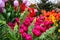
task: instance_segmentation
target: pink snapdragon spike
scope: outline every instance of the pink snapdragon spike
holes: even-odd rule
[[[33,40],[32,36],[28,34],[26,36],[26,40]]]
[[[5,2],[1,0],[0,1],[0,7],[3,8],[5,7]]]
[[[15,7],[19,6],[19,2],[20,1],[16,0],[14,1],[14,5]]]
[[[32,31],[35,36],[39,37],[41,34],[42,33],[38,30],[34,29]]]

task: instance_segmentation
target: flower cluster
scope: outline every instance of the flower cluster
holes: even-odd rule
[[[27,17],[23,23],[20,28],[20,34],[22,34],[22,37],[25,38],[27,39],[25,40],[32,40],[32,36],[29,34],[27,34],[29,25],[31,24],[34,18],[28,17]]]
[[[10,22],[6,23],[9,25],[7,26],[11,26],[9,27],[14,30],[14,28],[17,22],[18,25],[20,25],[20,21],[19,18],[15,18],[15,21],[14,22]]]
[[[53,22],[52,21],[48,21],[44,20],[46,18],[44,16],[40,16],[40,17],[36,19],[35,27],[34,27],[32,31],[34,35],[38,37],[44,32],[48,29],[52,27]]]

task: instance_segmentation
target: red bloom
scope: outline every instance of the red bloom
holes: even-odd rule
[[[21,12],[25,11],[26,7],[25,4],[21,3],[23,4],[20,4],[20,8]]]
[[[35,17],[36,15],[36,11],[35,13],[34,8],[28,8],[28,9],[30,12],[29,16],[31,17]]]

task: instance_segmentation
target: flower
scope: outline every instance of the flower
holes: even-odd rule
[[[16,23],[8,22],[8,27],[9,25],[11,29],[14,29],[14,27]]]
[[[19,18],[15,18],[15,22],[16,21],[18,25],[20,25],[20,21]]]
[[[21,27],[19,30],[20,34],[24,33],[24,31]]]
[[[24,32],[23,34],[22,32],[22,37],[25,38],[27,34]]]
[[[34,8],[28,8],[29,12],[30,12],[29,16],[31,17],[35,17],[36,15],[36,11],[35,13]]]
[[[14,2],[14,6],[17,6],[15,7],[19,6],[19,4],[18,0],[15,0]]]
[[[26,36],[26,40],[33,40],[32,36],[28,34]]]
[[[23,24],[22,23],[21,27],[26,33],[28,31],[28,27],[27,27]]]
[[[37,26],[36,24],[35,29],[40,30],[40,26],[38,24]]]
[[[7,2],[9,0],[3,0],[1,1]]]
[[[0,1],[0,6],[1,8],[5,7],[5,3],[1,0]]]
[[[26,4],[28,0],[22,0],[22,2]]]
[[[28,7],[31,5],[30,1],[29,3],[28,1],[25,5]]]
[[[60,29],[58,29],[59,34],[60,33]]]
[[[59,12],[56,17],[58,21],[59,19],[60,21],[60,12]]]
[[[35,36],[39,37],[41,34],[42,33],[38,30],[34,29],[32,31]]]
[[[21,12],[24,12],[27,7],[26,7],[24,3],[22,3],[21,5],[20,3],[20,8]]]

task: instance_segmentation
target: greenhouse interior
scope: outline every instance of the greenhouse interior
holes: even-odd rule
[[[0,40],[60,40],[60,0],[0,0]]]

